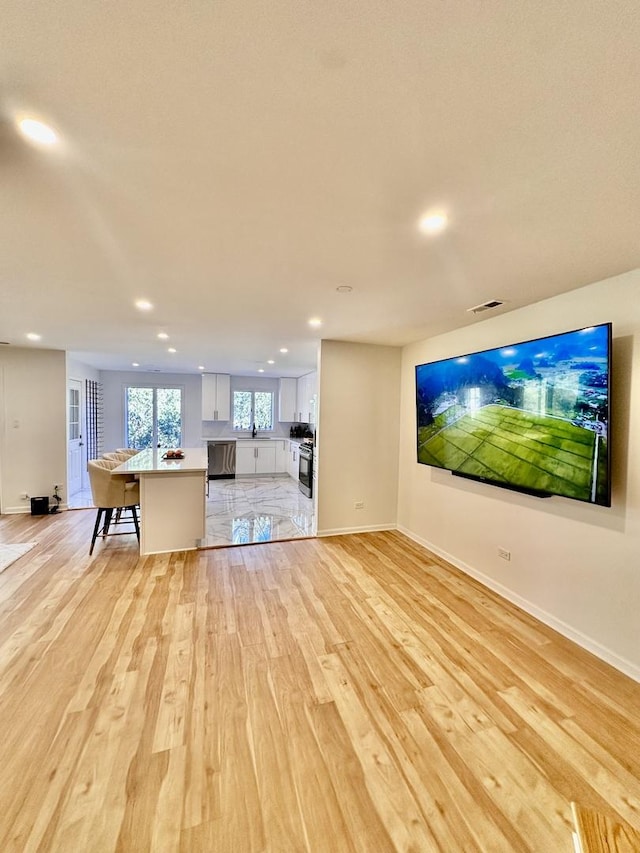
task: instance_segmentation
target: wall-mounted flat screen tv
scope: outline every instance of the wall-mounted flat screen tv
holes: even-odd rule
[[[449,470],[458,475],[542,497],[556,495],[610,507],[610,381],[612,326],[608,323],[416,366],[417,462]]]

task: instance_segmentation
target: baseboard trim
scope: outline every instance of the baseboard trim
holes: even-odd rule
[[[396,530],[398,526],[394,523],[387,523],[389,524],[363,526],[322,530],[317,530],[317,536],[320,537],[341,535],[354,534],[368,532],[374,532],[390,530]]]
[[[30,507],[15,506],[13,507],[9,507],[3,510],[1,514],[6,515],[20,514],[29,515],[30,513]],[[66,503],[61,503],[55,514],[50,512],[41,516],[34,516],[34,518],[39,517],[45,517],[59,514],[69,509]]]
[[[560,620],[491,578],[447,552],[398,524],[397,530],[413,541],[427,549],[478,581],[499,595],[517,606],[546,625],[634,680],[640,683],[640,668],[570,625]]]

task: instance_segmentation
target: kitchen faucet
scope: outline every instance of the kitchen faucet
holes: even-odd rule
[[[255,424],[254,422],[252,432],[252,437],[255,438],[257,434],[257,430]]]

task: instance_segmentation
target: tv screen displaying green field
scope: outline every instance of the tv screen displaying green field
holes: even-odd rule
[[[610,464],[609,437],[611,342],[611,324],[609,323],[416,366],[417,463],[439,467],[470,478],[541,496],[557,495],[606,506],[610,506]]]

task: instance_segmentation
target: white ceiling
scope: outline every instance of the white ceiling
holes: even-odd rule
[[[533,0],[377,0],[371,3],[235,0],[96,2],[84,0],[3,0],[0,28],[0,341],[68,350],[95,367],[126,369],[136,360],[146,369],[251,373],[263,365],[267,375],[297,375],[314,367],[316,341],[320,337],[398,345],[480,320],[465,309],[491,298],[506,300],[505,311],[640,266],[640,7],[637,1]],[[65,142],[57,151],[35,150],[17,135],[12,122],[18,111],[33,113],[54,125]],[[415,228],[418,217],[432,207],[448,210],[451,227],[437,238],[425,238]],[[131,304],[141,296],[154,302],[154,311],[141,315]],[[320,334],[306,325],[313,314],[324,318]],[[36,345],[24,340],[30,330],[43,335]],[[155,337],[162,329],[171,335],[165,344]]]

